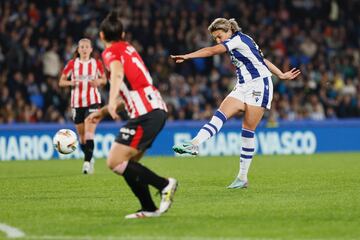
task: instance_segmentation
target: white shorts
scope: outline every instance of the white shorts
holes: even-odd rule
[[[254,81],[246,82],[241,84],[237,83],[237,84],[232,91],[227,97],[232,97],[237,99],[249,105],[264,107],[264,108],[269,109],[271,108],[271,103],[273,96],[273,85],[271,77],[267,77],[263,78],[259,78],[252,80]]]

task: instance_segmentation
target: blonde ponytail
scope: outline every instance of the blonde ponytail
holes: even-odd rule
[[[228,20],[231,26],[231,29],[233,33],[240,31],[241,31],[241,29],[238,24],[234,18],[232,18]]]
[[[217,18],[209,25],[208,29],[210,33],[215,32],[213,31],[221,30],[225,32],[227,32],[230,30],[234,33],[238,31],[241,31],[241,29],[238,25],[238,24],[234,18],[229,19],[229,20],[225,18]]]

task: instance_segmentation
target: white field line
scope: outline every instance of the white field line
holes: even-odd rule
[[[99,237],[91,236],[27,236],[23,239],[27,239],[50,240],[284,240],[280,238],[252,238],[232,237],[190,237],[182,236],[184,237],[166,236],[97,236]]]
[[[8,225],[1,223],[0,224],[0,231],[5,233],[8,238],[20,238],[25,236],[25,234],[20,230],[14,227],[12,227]]]
[[[182,236],[184,237],[166,236],[27,236],[22,239],[41,240],[283,240],[287,238],[266,238],[236,237],[190,237]],[[291,239],[300,240],[340,240],[337,238],[293,238]],[[346,239],[349,240],[357,240],[355,239]]]

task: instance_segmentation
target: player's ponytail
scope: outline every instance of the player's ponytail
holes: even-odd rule
[[[108,42],[114,41],[118,41],[123,40],[123,34],[124,30],[122,22],[120,16],[121,16],[119,11],[117,10],[112,10],[102,22],[100,25],[100,32],[103,32],[105,40]]]
[[[80,55],[78,51],[79,47],[77,46],[72,55],[72,59],[75,60],[76,58],[80,58]]]
[[[213,31],[221,30],[225,32],[227,32],[230,30],[234,33],[240,31],[241,31],[241,29],[238,25],[238,24],[234,18],[227,20],[229,19],[223,18],[217,18],[209,25],[208,29],[210,33],[215,32]]]
[[[230,24],[232,32],[234,33],[240,31],[241,31],[241,29],[238,24],[234,18],[232,18],[228,20]]]
[[[107,17],[110,22],[114,22],[118,21],[119,18],[120,20],[120,12],[118,10],[114,10],[110,12]]]

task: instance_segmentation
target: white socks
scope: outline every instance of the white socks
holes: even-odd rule
[[[254,131],[248,130],[243,128],[242,132],[242,136],[241,140],[242,148],[240,158],[240,169],[238,174],[238,178],[243,181],[248,181],[247,176],[250,165],[254,154],[255,146]]]
[[[210,138],[214,135],[219,132],[225,122],[226,122],[227,118],[220,110],[217,110],[212,118],[209,123],[206,124],[201,128],[196,137],[191,140],[192,144],[197,145],[197,146],[201,144]]]

